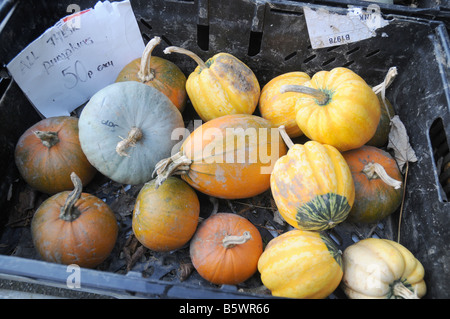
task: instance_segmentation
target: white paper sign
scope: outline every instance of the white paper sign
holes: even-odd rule
[[[311,44],[313,49],[322,48],[351,43],[370,38],[376,36],[376,30],[387,25],[389,23],[382,18],[379,6],[371,3],[366,10],[357,7],[349,8],[346,15],[334,13],[332,13],[325,9],[312,9],[309,7],[304,7],[304,12]]]
[[[45,117],[66,115],[87,101],[99,90],[115,81],[119,73],[125,65],[142,55],[145,46],[129,0],[120,2],[98,2],[93,8],[82,11],[61,19],[57,24],[49,29],[14,58],[7,66],[13,78],[37,110]],[[68,12],[73,12],[73,8],[68,8]]]

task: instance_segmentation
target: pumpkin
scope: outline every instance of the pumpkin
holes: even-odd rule
[[[261,280],[274,296],[291,298],[322,299],[328,297],[340,284],[343,274],[341,255],[341,251],[337,249],[336,245],[323,233],[310,231],[304,231],[295,229],[287,232],[271,240],[267,245],[258,262],[258,269],[261,275]]]
[[[320,71],[314,74],[310,81],[306,82],[302,85],[292,85],[283,87],[281,92],[292,91],[302,93],[296,104],[296,121],[300,129],[309,139],[336,147],[340,152],[360,147],[370,140],[374,135],[380,119],[380,106],[378,98],[374,92],[361,77],[349,69],[339,67],[328,71]]]
[[[172,139],[172,132],[178,128],[184,128],[184,123],[180,112],[166,96],[155,88],[133,81],[112,83],[93,95],[82,111],[79,120],[79,136],[82,149],[93,166],[104,175],[114,181],[119,183],[135,185],[147,182],[151,179],[153,170],[156,163],[172,154],[172,150],[180,140]]]
[[[180,248],[190,240],[194,233],[197,227],[200,209],[199,201],[196,193],[187,183],[180,179],[175,177],[169,177],[162,186],[156,189],[155,180],[151,180],[144,185],[137,196],[132,219],[132,228],[136,237],[141,244],[150,249],[156,251],[172,251]]]
[[[23,179],[33,188],[39,191],[52,195],[65,190],[71,190],[73,186],[70,176],[72,171],[76,173],[81,180],[83,185],[87,185],[93,178],[97,171],[89,162],[82,150],[79,139],[78,118],[67,116],[60,116],[43,119],[26,130],[19,139],[16,145],[15,152],[15,163]]]
[[[190,256],[194,267],[200,276],[212,283],[220,285],[223,284],[235,285],[243,282],[251,277],[257,270],[257,266],[258,260],[263,250],[263,246],[261,236],[258,230],[252,223],[242,216],[230,213],[217,213],[212,215],[202,222],[191,241],[190,246]]]
[[[343,254],[344,275],[342,281],[342,286],[345,293],[350,299],[373,299],[377,298],[386,299],[414,299],[423,297],[426,293],[426,284],[424,280],[424,269],[422,265],[407,248],[396,242],[386,239],[372,238],[368,238],[357,242],[346,248]]]
[[[71,191],[64,191],[51,196],[40,205],[33,217],[31,224],[31,232],[34,246],[42,258],[46,261],[63,264],[76,264],[81,267],[94,268],[106,260],[114,247],[118,233],[118,225],[114,214],[108,205],[94,195],[83,193],[81,181],[76,174],[72,172],[71,177],[75,188]]]
[[[201,119],[205,122],[218,117],[231,114],[252,114],[255,110],[257,106],[260,94],[260,88],[259,83],[255,75],[251,69],[241,61],[232,55],[227,53],[218,53],[205,62],[193,52],[179,47],[170,46],[165,49],[164,53],[169,54],[173,52],[181,53],[187,55],[193,59],[198,65],[195,69],[188,77],[186,83],[186,90],[189,98],[194,108]]]
[[[259,109],[262,117],[272,122],[275,127],[284,126],[287,133],[291,138],[294,138],[303,135],[303,134],[297,124],[296,119],[295,105],[299,93],[291,92],[287,92],[283,94],[280,91],[281,87],[285,85],[301,85],[310,79],[309,75],[303,72],[288,72],[275,77],[266,84],[261,91],[259,103]]]
[[[347,151],[342,154],[350,169],[354,181],[355,189],[355,201],[347,219],[354,222],[372,223],[377,222],[395,212],[400,205],[402,200],[403,189],[402,182],[402,175],[395,161],[390,154],[382,150],[372,146],[363,146],[357,149]]]
[[[367,145],[381,148],[387,145],[390,131],[392,117],[396,114],[393,106],[388,99],[385,98],[385,105],[382,99],[380,94],[376,94],[379,99],[380,107],[380,120],[375,133],[373,136],[366,144]]]
[[[293,144],[282,127],[280,131],[288,144],[289,150],[286,155],[277,160],[273,169],[270,180],[272,195],[280,214],[291,226],[303,230],[313,230],[322,231],[336,226],[347,218],[355,199],[355,188],[349,167],[342,155],[335,147],[314,141],[308,141],[303,144]]]
[[[194,130],[182,144],[179,152],[169,158],[162,160],[156,165],[155,172],[157,182],[160,186],[169,175],[178,174],[193,188],[205,194],[220,198],[231,199],[248,198],[262,193],[268,190],[270,186],[270,175],[273,165],[278,158],[286,153],[286,148],[277,130],[273,128],[270,122],[258,116],[245,114],[235,114],[217,118],[207,122]]]
[[[132,61],[121,70],[117,77],[116,82],[127,81],[137,81],[153,87],[165,94],[179,110],[181,113],[184,109],[187,101],[186,84],[186,77],[177,65],[170,61],[156,56],[151,55],[154,48],[160,43],[161,39],[160,37],[155,37],[147,43],[141,58],[138,58]]]

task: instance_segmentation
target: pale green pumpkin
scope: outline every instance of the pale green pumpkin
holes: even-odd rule
[[[135,81],[128,81],[111,84],[97,92],[86,105],[82,111],[79,121],[79,136],[82,149],[88,159],[95,168],[110,179],[119,183],[135,185],[149,181],[156,163],[162,159],[169,157],[179,141],[180,134],[175,134],[173,139],[172,134],[176,128],[184,128],[184,123],[181,114],[174,104],[162,93],[156,89]]]

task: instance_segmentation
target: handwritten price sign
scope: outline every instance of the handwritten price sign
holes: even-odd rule
[[[118,74],[126,64],[141,56],[144,49],[144,43],[129,1],[118,2],[99,2],[91,9],[80,11],[62,19],[33,42],[11,61],[7,67],[12,76],[19,86],[43,117],[66,115],[90,99],[97,91],[114,82]],[[67,8],[73,10],[77,8]]]

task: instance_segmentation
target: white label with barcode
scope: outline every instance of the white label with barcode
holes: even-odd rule
[[[376,30],[385,26],[389,23],[382,18],[379,6],[372,4],[365,10],[358,7],[352,7],[348,9],[345,15],[331,12],[323,8],[313,9],[309,7],[304,7],[304,12],[309,36],[312,48],[316,49],[356,42],[376,36]]]
[[[99,90],[115,81],[118,74],[126,64],[142,55],[144,48],[144,43],[129,1],[119,2],[100,1],[91,9],[80,11],[77,5],[68,6],[68,12],[77,12],[62,19],[29,45],[10,62],[7,67],[13,78],[37,110],[45,117],[67,115],[88,100]]]

